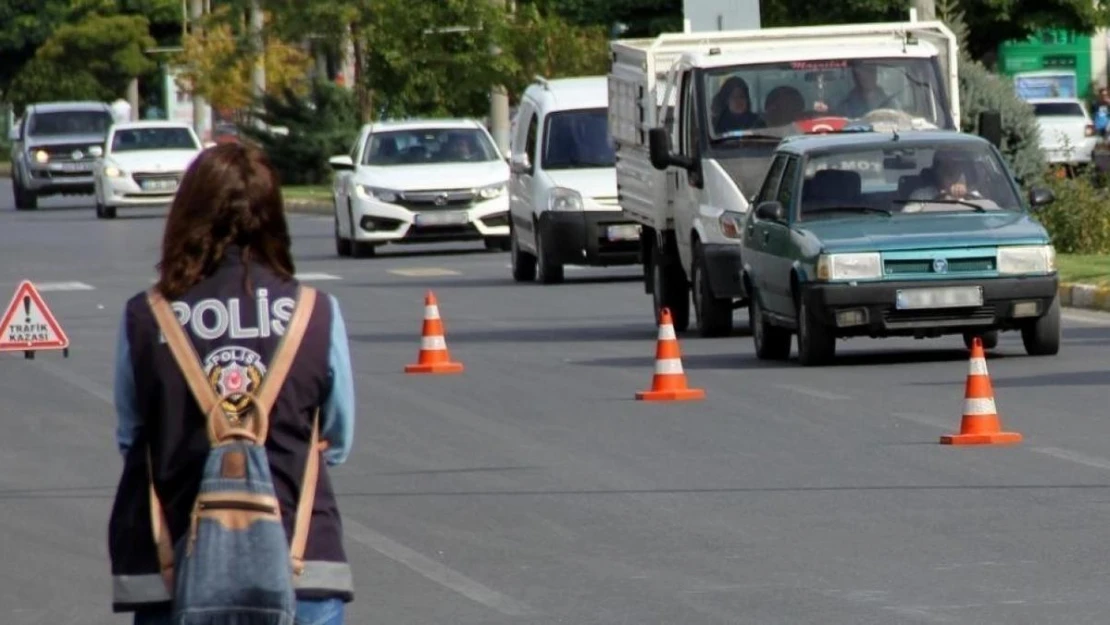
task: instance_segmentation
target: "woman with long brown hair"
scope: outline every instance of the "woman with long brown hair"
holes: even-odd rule
[[[172,584],[166,574],[166,553],[159,550],[159,537],[167,535],[174,546],[190,533],[191,514],[211,445],[206,419],[158,324],[150,302],[161,298],[168,302],[227,418],[250,417],[253,395],[271,368],[286,331],[293,327],[301,287],[296,280],[278,176],[261,150],[239,144],[224,144],[203,151],[185,173],[166,221],[158,280],[151,292],[142,292],[128,300],[121,321],[115,368],[115,395],[118,418],[117,443],[125,461],[109,524],[109,548],[113,577],[113,611],[135,613],[135,625],[168,623],[173,610]],[[296,624],[341,625],[345,604],[353,599],[353,584],[343,545],[340,516],[326,468],[345,462],[353,443],[354,395],[346,325],[334,295],[315,297],[297,349],[269,412],[265,450],[285,532],[292,539],[307,463],[321,456],[311,508],[306,515],[307,537],[302,566],[295,580]],[[314,446],[313,422],[318,414],[320,445]]]

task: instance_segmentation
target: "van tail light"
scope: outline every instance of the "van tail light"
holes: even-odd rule
[[[1093,124],[1087,124],[1085,128],[1085,136],[1090,137],[1095,135],[1095,128]]]

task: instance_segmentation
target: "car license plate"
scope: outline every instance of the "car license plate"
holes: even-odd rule
[[[983,292],[981,286],[973,287],[959,287],[929,288],[898,290],[896,294],[896,307],[900,310],[976,307],[983,305]]]
[[[453,211],[447,212],[435,212],[417,213],[415,217],[415,224],[418,226],[431,226],[464,225],[470,222],[467,212]]]
[[[607,240],[614,241],[637,240],[640,238],[640,225],[617,225],[607,227]]]
[[[61,163],[61,171],[72,172],[78,172],[91,171],[92,167],[91,163],[76,162],[78,163]]]
[[[177,187],[177,181],[173,179],[149,179],[141,181],[141,188],[145,191],[174,191]]]

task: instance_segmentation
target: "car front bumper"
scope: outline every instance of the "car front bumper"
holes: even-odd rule
[[[93,193],[95,182],[91,163],[34,163],[27,166],[26,171],[27,175],[21,178],[20,182],[24,188],[39,195],[69,195],[85,195]]]
[[[128,175],[113,177],[101,175],[99,179],[98,199],[103,205],[111,207],[163,207],[171,205],[177,191],[176,181],[171,188],[145,189],[135,179]],[[180,180],[183,172],[171,172],[160,178]]]
[[[423,210],[412,210],[400,205],[356,196],[351,198],[351,211],[354,223],[354,239],[359,242],[376,243],[409,243],[463,241],[508,237],[510,233],[508,223],[509,200],[507,192],[493,199],[477,201],[464,208],[433,207]]]
[[[600,266],[611,266],[635,264],[640,262],[639,225],[628,220],[622,211],[607,211],[546,211],[539,216],[539,236],[544,236],[544,251],[555,263]]]
[[[801,294],[810,310],[838,336],[914,336],[921,337],[998,329],[1006,330],[1019,329],[1045,314],[1057,294],[1058,276],[1009,277],[978,280],[909,281],[848,284],[843,283],[823,284],[812,283],[803,286]],[[926,288],[981,286],[983,293],[983,305],[972,308],[946,308],[899,310],[895,304],[898,291]]]

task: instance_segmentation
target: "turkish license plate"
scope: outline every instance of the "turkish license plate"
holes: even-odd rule
[[[444,212],[435,212],[417,213],[415,217],[415,224],[418,226],[433,226],[464,225],[469,223],[469,217],[466,212],[456,211],[448,211]]]
[[[979,285],[972,287],[947,287],[898,290],[896,294],[896,308],[900,310],[929,309],[976,307],[983,305],[983,290]]]
[[[145,191],[174,191],[177,187],[177,181],[174,179],[147,179],[140,182],[141,188]]]
[[[75,163],[62,163],[61,166],[62,171],[71,172],[78,172],[91,171],[92,167],[92,163],[77,162]]]
[[[608,226],[606,230],[606,236],[609,241],[615,241],[638,240],[640,237],[640,225],[616,225],[614,226]]]

